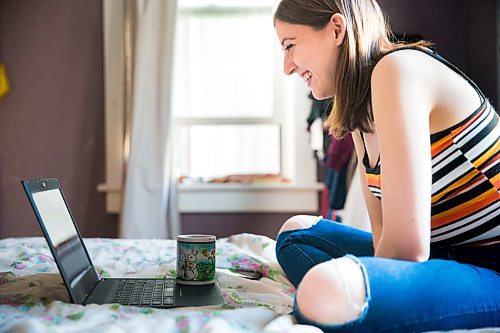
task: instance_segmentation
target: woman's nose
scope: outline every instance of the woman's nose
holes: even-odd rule
[[[297,68],[297,66],[293,61],[289,55],[285,55],[284,58],[284,73],[287,75],[292,75],[295,71]]]

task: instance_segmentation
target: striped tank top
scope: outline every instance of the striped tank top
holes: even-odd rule
[[[430,135],[432,163],[431,231],[431,247],[443,247],[464,245],[469,246],[489,245],[500,242],[500,131],[499,116],[476,84],[459,69],[433,51],[426,51],[418,49],[443,63],[466,79],[477,91],[481,99],[481,106],[467,118],[452,127],[434,134]],[[365,144],[365,151],[363,162],[366,172],[367,183],[370,190],[377,198],[382,199],[380,155],[374,168],[370,167]],[[364,144],[363,132],[361,136]]]

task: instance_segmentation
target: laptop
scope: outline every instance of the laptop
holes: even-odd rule
[[[145,307],[171,308],[175,307],[216,305],[224,303],[223,297],[217,282],[209,285],[187,285],[177,284],[174,278],[99,278],[75,222],[57,179],[51,178],[49,179],[25,180],[21,182],[36,216],[69,294],[71,302],[79,304],[106,304],[113,303]]]

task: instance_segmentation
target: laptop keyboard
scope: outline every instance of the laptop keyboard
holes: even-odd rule
[[[150,306],[174,305],[174,288],[175,280],[171,279],[161,280],[147,280],[149,279],[139,280],[132,279],[130,280],[121,280],[117,289],[110,300],[113,303],[118,303],[123,305]]]

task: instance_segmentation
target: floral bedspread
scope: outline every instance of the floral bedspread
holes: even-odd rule
[[[267,237],[250,234],[241,234],[217,240],[216,267],[227,268],[242,268],[261,272],[263,276],[258,282],[231,275],[219,270],[216,274],[225,300],[224,305],[170,309],[142,308],[115,304],[101,305],[94,304],[85,306],[68,303],[69,298],[49,249],[44,239],[39,237],[23,238],[11,238],[0,240],[0,332],[183,332],[321,332],[314,327],[294,324],[290,314],[295,290],[278,265],[274,252],[275,241]],[[176,244],[173,240],[84,239],[98,274],[103,277],[152,277],[175,276]]]

